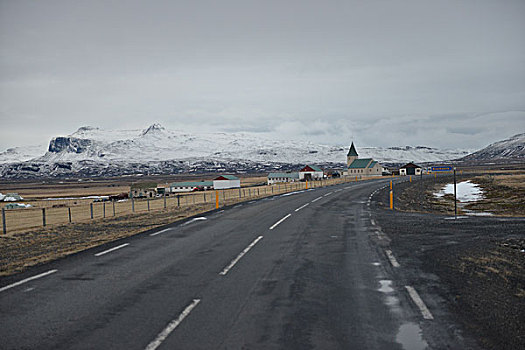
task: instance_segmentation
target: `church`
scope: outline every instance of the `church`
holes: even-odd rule
[[[352,176],[382,176],[383,168],[378,162],[371,158],[364,158],[360,159],[353,143],[353,141],[347,155],[347,175]]]

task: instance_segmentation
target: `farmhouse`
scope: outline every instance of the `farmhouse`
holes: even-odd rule
[[[135,198],[140,198],[149,197],[147,198],[155,197],[157,194],[157,183],[151,182],[145,182],[143,183],[135,183],[131,185],[129,198],[130,197]]]
[[[403,176],[410,175],[421,175],[422,169],[421,167],[411,162],[406,164],[399,169],[399,175]]]
[[[268,185],[271,185],[277,183],[281,183],[294,182],[299,181],[299,173],[297,172],[285,173],[277,172],[275,173],[269,173],[267,183],[268,181]]]
[[[170,191],[171,193],[182,192],[187,192],[213,189],[213,182],[211,181],[189,181],[185,182],[175,182],[170,184]]]
[[[299,172],[299,180],[309,181],[312,180],[319,180],[323,179],[323,174],[324,176],[323,170],[316,166],[310,165],[306,165],[306,166],[302,168]]]
[[[382,176],[383,168],[379,162],[371,158],[364,158],[360,159],[353,143],[353,141],[347,155],[347,164],[348,170],[347,175],[352,176]]]
[[[217,190],[220,189],[240,188],[240,180],[238,177],[231,175],[221,175],[213,180],[213,188]]]

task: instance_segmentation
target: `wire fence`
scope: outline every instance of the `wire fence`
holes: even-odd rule
[[[183,209],[192,206],[208,204],[210,209],[279,194],[355,181],[365,180],[370,178],[345,177],[318,181],[282,183],[268,185],[219,190],[188,192],[190,193],[173,193],[160,197],[139,199],[133,198],[123,200],[95,202],[70,199],[53,203],[40,201],[34,207],[13,209],[2,208],[2,234],[9,234],[22,232],[41,227],[47,227],[67,224],[84,223],[94,220],[100,220],[155,211]]]

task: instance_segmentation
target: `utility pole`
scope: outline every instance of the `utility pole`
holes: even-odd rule
[[[454,199],[455,219],[457,219],[457,196],[456,192],[457,188],[456,181],[456,168],[455,165],[453,170],[454,172]]]

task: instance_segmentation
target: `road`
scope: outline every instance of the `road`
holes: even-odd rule
[[[344,349],[384,349],[465,348],[463,337],[456,336],[446,310],[427,308],[428,301],[403,276],[403,267],[397,262],[395,253],[388,249],[388,238],[375,223],[371,215],[370,202],[379,188],[386,186],[388,179],[325,187],[241,204],[160,229],[101,246],[0,281],[0,349]]]

